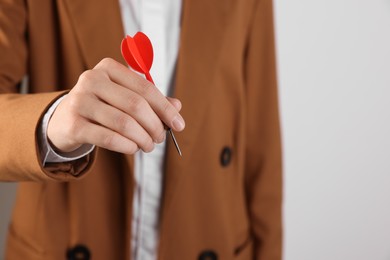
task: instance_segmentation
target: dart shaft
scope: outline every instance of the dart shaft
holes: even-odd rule
[[[178,144],[174,135],[172,131],[173,130],[169,128],[168,130],[173,141],[177,151],[178,152],[181,157],[182,155],[182,153]]]

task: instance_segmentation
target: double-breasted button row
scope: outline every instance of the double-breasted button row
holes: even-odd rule
[[[75,247],[71,248],[67,251],[66,256],[67,260],[87,260],[91,259],[91,255],[89,250],[86,246],[82,245],[76,245]],[[217,255],[214,251],[210,250],[206,250],[202,252],[201,252],[198,258],[198,260],[218,260],[218,256]]]
[[[229,165],[232,159],[232,149],[229,147],[227,146],[223,148],[220,155],[220,162],[221,166],[226,167]]]
[[[66,259],[69,260],[87,260],[91,259],[91,255],[89,250],[86,246],[82,245],[77,245],[74,247],[69,249],[66,254]]]

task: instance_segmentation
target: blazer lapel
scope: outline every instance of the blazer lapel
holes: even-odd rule
[[[65,6],[67,10],[75,32],[81,51],[82,57],[88,69],[93,68],[103,57],[110,57],[120,62],[124,63],[120,51],[120,46],[121,40],[124,35],[119,4],[119,0],[65,0]]]

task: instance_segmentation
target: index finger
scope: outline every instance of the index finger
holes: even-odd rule
[[[176,131],[182,131],[185,126],[184,120],[177,110],[158,89],[158,88],[148,81],[118,62],[109,58],[104,59],[95,66],[95,69],[103,70],[112,81],[139,94],[144,97],[154,111],[165,124]]]

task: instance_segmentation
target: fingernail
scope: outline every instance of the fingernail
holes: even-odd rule
[[[184,121],[181,117],[182,116],[176,116],[172,122],[172,123],[174,130],[178,131],[182,131],[183,130],[185,126]]]

